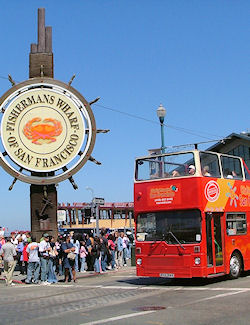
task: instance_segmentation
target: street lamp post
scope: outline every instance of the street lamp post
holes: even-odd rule
[[[92,197],[92,202],[94,197],[94,192],[92,188],[87,186],[86,189],[86,190],[91,191]]]
[[[99,236],[99,208],[97,204],[96,207],[96,235]],[[91,191],[92,195],[91,208],[91,217],[93,216],[94,200],[94,192],[92,188],[90,187],[86,187],[86,190]]]
[[[164,154],[165,154],[165,150],[164,135],[164,119],[166,114],[166,110],[161,103],[157,110],[157,115],[159,119],[161,127],[161,153]],[[163,157],[163,169],[162,171],[165,175],[165,157]]]
[[[164,155],[165,151],[164,136],[164,119],[166,114],[166,110],[163,106],[161,103],[157,110],[157,115],[159,119],[161,127],[161,151]]]

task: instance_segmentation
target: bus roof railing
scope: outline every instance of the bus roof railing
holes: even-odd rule
[[[239,156],[231,155],[224,153],[215,152],[203,150],[193,149],[195,150],[188,150],[175,152],[167,153],[153,154],[145,156],[136,157],[135,160],[141,160],[145,159],[161,157],[166,156],[171,156],[180,154],[191,153],[206,153],[220,156],[224,156],[234,158],[238,158],[244,161],[244,159],[243,158]]]

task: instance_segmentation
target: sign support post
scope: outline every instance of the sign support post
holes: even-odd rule
[[[99,236],[100,232],[99,226],[100,212],[99,206],[102,205],[104,205],[105,202],[104,198],[95,198],[97,197],[93,198],[93,200],[92,200],[95,206],[96,214],[96,235]]]
[[[31,224],[31,231],[38,241],[46,231],[47,232],[56,238],[58,234],[57,215],[57,192],[55,184],[44,186],[31,184],[30,187],[30,202]],[[38,44],[31,44],[31,48],[29,58],[29,78],[42,77],[47,77],[54,78],[53,54],[52,49],[52,27],[45,27],[45,8],[38,8]],[[36,176],[36,173],[31,173],[35,176]]]

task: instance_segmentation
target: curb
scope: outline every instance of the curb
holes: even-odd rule
[[[81,274],[77,275],[76,279],[80,279],[87,278],[95,276],[103,276],[111,274],[115,274],[119,272],[119,271],[126,272],[132,271],[136,268],[134,267],[127,267],[129,268],[125,268],[116,270],[111,270],[101,273],[88,273],[88,271],[87,270],[86,274]],[[13,283],[22,284],[26,284],[25,282],[18,280],[12,279]],[[4,278],[0,278],[0,281],[5,281],[5,279]],[[92,272],[91,270],[90,272]]]
[[[104,276],[106,275],[118,273],[121,269],[117,270],[119,269],[115,270],[109,270],[105,272],[99,273],[91,273],[82,275],[78,275],[76,278],[78,279],[87,277],[96,276]],[[125,270],[125,272],[127,271],[132,271],[133,269],[131,270],[131,267],[130,267],[126,269],[122,269],[123,273]]]
[[[21,281],[13,279],[12,282],[15,283],[22,284],[26,284]],[[0,278],[0,281],[5,281],[5,279],[4,278]]]

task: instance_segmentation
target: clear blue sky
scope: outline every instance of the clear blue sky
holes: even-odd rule
[[[89,101],[100,96],[98,104],[112,109],[105,109],[97,105],[92,105],[98,128],[106,128],[111,130],[109,134],[98,134],[93,156],[102,162],[102,167],[89,162],[74,176],[79,188],[76,192],[68,181],[60,183],[58,190],[58,202],[87,202],[91,200],[91,192],[86,190],[86,186],[93,188],[95,196],[104,197],[106,201],[133,201],[133,174],[135,157],[146,155],[148,149],[160,147],[160,126],[155,111],[161,102],[167,110],[165,133],[165,143],[170,146],[222,138],[233,132],[239,132],[249,130],[249,50],[250,4],[249,0],[201,0],[197,1],[187,0],[86,0],[70,1],[66,0],[30,1],[11,0],[0,2],[0,38],[1,50],[0,73],[0,96],[12,86],[6,79],[9,73],[18,83],[28,78],[30,44],[37,42],[37,8],[42,7],[46,8],[46,26],[52,26],[55,75],[55,79],[68,82],[73,74],[77,75],[72,85]],[[0,169],[1,176],[0,197],[1,204],[0,225],[15,229],[30,228],[29,185],[18,182],[10,193],[8,190],[13,178]],[[142,119],[123,114],[118,111],[138,116]]]

